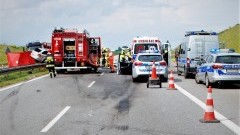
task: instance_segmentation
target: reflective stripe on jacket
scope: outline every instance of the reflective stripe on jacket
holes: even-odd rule
[[[47,64],[46,67],[54,67],[54,64]]]

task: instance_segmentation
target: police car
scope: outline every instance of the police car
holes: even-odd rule
[[[163,81],[167,81],[168,77],[168,70],[167,65],[162,56],[157,50],[153,51],[148,50],[144,51],[143,51],[139,53],[138,53],[132,65],[132,81],[135,82],[140,78],[146,78],[150,76],[152,72],[152,69],[153,61],[155,61],[155,63],[157,74],[160,78]]]
[[[238,53],[234,53],[228,52],[222,53],[218,50],[212,51],[214,50],[211,51],[215,53],[208,55],[202,60],[197,68],[197,73],[195,77],[195,80],[197,84],[201,83],[205,83],[207,87],[217,83],[221,84],[227,82],[233,83],[238,82],[240,82],[240,54]]]

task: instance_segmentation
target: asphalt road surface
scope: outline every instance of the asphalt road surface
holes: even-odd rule
[[[167,90],[169,83],[163,83],[163,88],[156,87],[146,88],[146,82],[144,81],[133,83],[130,75],[118,75],[115,73],[109,73],[109,70],[104,69],[97,73],[77,73],[59,74],[56,78],[52,79],[48,76],[44,76],[38,79],[18,84],[18,85],[0,89],[0,134],[3,135],[100,135],[233,135],[240,131],[239,114],[240,107],[239,104],[240,87],[238,84],[229,86],[227,85],[220,88],[213,88],[214,109],[217,111],[216,117],[222,122],[218,123],[202,123],[198,120],[203,118],[205,110],[200,106],[205,104],[207,96],[207,89],[204,85],[196,84],[194,79],[186,79],[182,76],[178,76],[174,74],[175,85],[179,90]]]

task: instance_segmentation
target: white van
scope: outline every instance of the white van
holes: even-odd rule
[[[205,31],[201,30],[203,31],[192,31],[186,32],[185,37],[183,41],[179,46],[178,52],[177,69],[178,75],[180,75],[183,73],[185,78],[189,77],[190,75],[194,75],[196,74],[197,62],[199,62],[205,56],[209,54],[212,49],[219,49],[219,41],[218,36],[216,32],[209,32]]]

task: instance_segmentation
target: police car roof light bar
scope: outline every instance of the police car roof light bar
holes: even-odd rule
[[[214,54],[219,53],[234,53],[236,51],[233,49],[211,49],[210,52]]]

